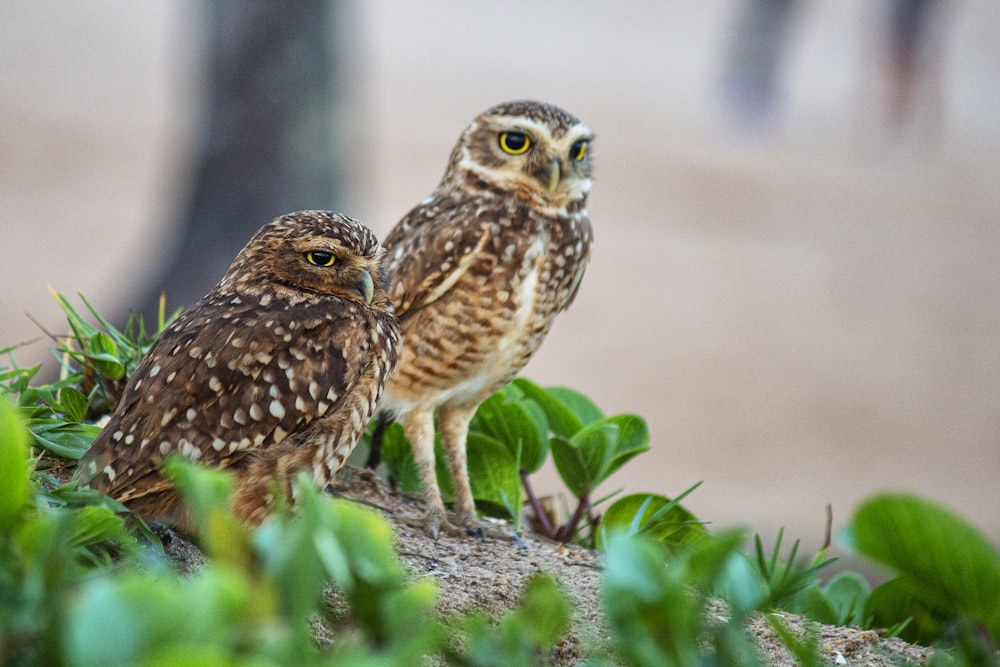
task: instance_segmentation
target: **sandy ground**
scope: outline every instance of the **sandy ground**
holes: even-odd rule
[[[353,135],[351,197],[341,207],[383,233],[437,182],[457,133],[477,112],[508,98],[536,97],[559,103],[585,120],[598,133],[591,212],[597,235],[594,259],[574,308],[564,315],[525,374],[539,383],[569,385],[590,395],[609,413],[634,412],[650,420],[654,450],[623,469],[608,486],[675,494],[699,479],[706,482],[687,503],[696,514],[719,525],[747,524],[771,536],[782,525],[814,548],[822,537],[825,504],[832,502],[839,527],[862,497],[883,489],[915,490],[959,510],[1000,543],[1000,125],[1000,44],[994,39],[1000,5],[984,0],[961,3],[947,24],[940,109],[899,134],[889,133],[875,115],[872,13],[862,1],[809,3],[799,15],[786,72],[787,97],[782,121],[769,135],[744,135],[727,126],[717,98],[720,59],[735,5],[723,1],[648,3],[623,9],[594,2],[469,4],[443,0],[409,4],[381,0],[347,5],[344,47],[349,103],[345,126]],[[186,187],[199,107],[198,4],[187,2],[103,2],[83,4],[6,0],[0,9],[0,346],[39,336],[27,313],[55,332],[62,320],[45,287],[85,294],[105,311],[128,299],[143,273],[160,267]],[[21,363],[46,357],[44,342],[17,351]],[[556,492],[558,480],[550,470],[537,486]]]

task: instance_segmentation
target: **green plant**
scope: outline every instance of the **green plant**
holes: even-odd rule
[[[578,392],[564,388],[544,389],[525,379],[519,377],[481,404],[470,426],[467,448],[473,495],[480,510],[490,515],[519,522],[523,502],[530,504],[541,532],[550,538],[566,542],[577,539],[590,544],[595,542],[600,518],[594,507],[602,501],[592,499],[596,488],[624,464],[649,448],[649,433],[645,420],[635,415],[618,415],[606,417],[592,401]],[[535,495],[529,476],[541,468],[550,455],[560,476],[576,503],[564,523],[558,524]],[[383,442],[382,456],[403,489],[409,491],[420,490],[420,484],[412,459],[412,453],[401,428],[394,426],[386,431]],[[437,472],[443,495],[452,495],[450,474],[444,465],[438,465]],[[581,535],[584,528],[590,531]]]
[[[508,667],[514,665],[533,665],[544,664],[546,656],[564,635],[569,626],[571,610],[567,599],[553,579],[543,575],[535,575],[527,584],[520,606],[507,613],[495,624],[479,613],[468,616],[457,623],[458,633],[464,641],[464,650],[448,649],[447,656],[450,664],[468,667]]]
[[[825,559],[826,548],[821,549],[805,567],[795,562],[801,540],[795,540],[787,557],[783,562],[779,560],[784,531],[782,527],[778,533],[770,558],[766,555],[760,535],[754,535],[755,556],[751,561],[765,591],[761,606],[766,609],[783,609],[795,612],[804,611],[803,598],[807,595],[807,591],[812,594],[819,590],[819,581],[818,572],[836,559]]]
[[[330,501],[307,478],[297,481],[297,509],[281,508],[263,527],[248,533],[229,511],[230,477],[179,459],[166,465],[198,527],[194,536],[210,559],[204,570],[188,577],[174,573],[145,524],[111,499],[61,483],[61,460],[78,458],[98,431],[89,421],[108,409],[151,340],[138,320],[116,331],[87,304],[100,326],[91,326],[57,294],[74,334],[59,342],[63,374],[53,385],[30,386],[39,368],[0,371],[0,509],[0,663],[13,665],[170,664],[241,664],[408,665],[425,656],[453,665],[547,664],[568,626],[572,606],[553,580],[539,575],[528,584],[521,602],[496,622],[474,613],[439,620],[435,613],[436,587],[431,579],[412,580],[395,555],[392,528],[379,516],[347,501]],[[855,513],[850,534],[858,551],[895,570],[899,576],[872,591],[859,575],[843,572],[823,585],[817,573],[827,564],[825,548],[807,563],[797,563],[798,540],[783,557],[781,532],[769,556],[758,535],[753,555],[742,553],[742,532],[712,533],[680,504],[698,485],[671,499],[655,494],[629,494],[611,503],[600,518],[591,497],[597,485],[650,445],[645,422],[632,414],[607,417],[579,392],[516,380],[480,407],[468,442],[477,501],[483,511],[516,520],[525,501],[544,516],[529,479],[550,456],[576,503],[565,524],[548,523],[551,537],[597,542],[606,553],[602,596],[611,645],[592,649],[588,664],[685,665],[760,665],[744,629],[750,613],[780,608],[821,621],[879,627],[935,647],[931,667],[998,664],[996,648],[1000,627],[1000,555],[977,530],[947,510],[913,495],[887,494],[867,500]],[[767,619],[799,664],[819,664],[817,636],[808,632],[799,638],[775,615]],[[418,479],[405,460],[409,447],[398,428],[386,438],[396,474],[404,487]],[[323,592],[332,586],[344,604],[328,605]],[[322,643],[313,638],[318,625],[329,629]],[[158,331],[167,324],[161,302]]]
[[[931,501],[909,494],[886,493],[870,498],[857,509],[852,521],[851,538],[858,551],[895,571],[897,576],[871,592],[865,612],[875,626],[888,628],[905,639],[925,644],[943,641],[960,648],[963,655],[971,651],[976,655],[992,657],[992,661],[973,664],[998,664],[995,653],[1000,630],[1000,555],[984,536],[965,520]]]
[[[116,328],[100,315],[84,297],[80,298],[99,325],[92,325],[60,294],[53,291],[53,296],[66,315],[71,334],[63,337],[53,337],[57,344],[56,353],[60,361],[60,376],[57,382],[36,387],[30,384],[40,369],[40,365],[25,369],[16,368],[0,369],[0,393],[16,403],[32,435],[33,447],[56,459],[75,460],[80,458],[100,431],[100,427],[90,422],[113,410],[119,400],[126,381],[155,338],[179,313],[166,318],[164,301],[161,297],[156,330],[148,333],[141,317],[130,317],[122,331]],[[58,462],[43,460],[45,467]],[[14,348],[4,348],[0,353],[8,353]]]
[[[608,534],[606,541],[606,563],[602,597],[616,652],[626,664],[647,666],[746,665],[762,664],[745,630],[746,618],[756,607],[758,597],[741,593],[747,574],[740,548],[744,538],[742,531],[728,532],[679,549],[668,550],[660,543],[648,537],[615,531]],[[721,589],[733,591],[723,617],[711,605],[710,591]]]
[[[607,510],[602,518],[596,546],[602,548],[608,532],[623,531],[629,534],[640,534],[648,536],[668,547],[675,547],[696,542],[706,538],[708,534],[703,523],[679,503],[702,484],[698,482],[675,498],[671,499],[656,494],[644,493],[628,495],[615,501]]]
[[[112,569],[116,558],[135,557],[139,542],[127,529],[123,520],[106,506],[84,502],[101,503],[98,494],[74,493],[68,502],[60,496],[39,492],[30,478],[32,470],[28,450],[29,435],[15,409],[4,399],[0,398],[0,664],[58,664],[58,645],[50,640],[51,629],[63,627],[65,620],[65,603],[80,582],[96,571]]]

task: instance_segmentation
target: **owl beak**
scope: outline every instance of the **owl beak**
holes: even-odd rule
[[[364,299],[365,303],[370,305],[373,299],[374,293],[374,284],[373,279],[369,271],[366,269],[361,272],[358,280],[353,286],[354,290]]]
[[[548,177],[549,177],[548,186],[550,192],[554,192],[559,184],[561,176],[561,166],[558,159],[553,159],[550,163]]]

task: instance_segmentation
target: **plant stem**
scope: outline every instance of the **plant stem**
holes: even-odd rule
[[[547,514],[543,509],[530,483],[528,473],[522,469],[519,472],[524,489],[529,502],[541,526],[546,537],[555,539],[555,532]]]
[[[564,543],[570,542],[574,535],[585,510],[590,507],[589,496],[589,491],[580,496],[577,508],[568,522],[559,528],[556,532],[555,539]]]

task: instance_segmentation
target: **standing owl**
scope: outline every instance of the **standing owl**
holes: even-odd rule
[[[137,366],[113,415],[81,461],[76,476],[82,483],[117,499],[147,519],[185,523],[186,517],[178,510],[175,490],[159,471],[164,458],[173,454],[236,472],[234,512],[252,526],[267,516],[274,491],[289,494],[292,477],[300,470],[310,470],[321,485],[342,467],[367,425],[397,359],[398,321],[393,313],[382,265],[384,251],[369,228],[346,216],[321,210],[287,214],[263,226],[241,251],[218,285],[163,332]]]
[[[469,423],[479,404],[513,378],[538,349],[558,314],[573,302],[592,248],[592,231],[586,208],[591,181],[590,130],[565,110],[544,102],[522,101],[500,104],[479,115],[465,130],[454,147],[443,179],[430,196],[408,213],[385,239],[391,296],[401,325],[400,361],[397,372],[387,383],[380,424],[399,419],[412,446],[427,499],[426,531],[436,536],[440,528],[456,534],[478,525],[467,472],[465,446]],[[454,480],[456,525],[447,521],[435,474],[434,414],[438,417],[442,445]]]

